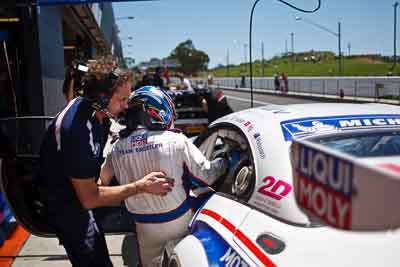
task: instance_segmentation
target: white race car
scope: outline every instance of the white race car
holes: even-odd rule
[[[309,142],[316,146],[342,152],[380,170],[385,169],[390,175],[398,178],[400,171],[400,107],[377,104],[303,104],[286,106],[270,105],[231,114],[214,122],[195,142],[209,159],[222,154],[240,155],[239,159],[226,175],[213,186],[217,191],[194,216],[190,226],[191,233],[170,250],[166,250],[166,265],[171,266],[297,266],[399,266],[400,256],[398,249],[400,242],[400,231],[393,229],[399,225],[396,203],[384,207],[377,197],[386,191],[371,182],[370,189],[362,192],[357,182],[352,182],[351,168],[336,161],[318,159],[314,154],[298,153],[293,172],[290,157],[291,143],[294,138]],[[43,218],[43,206],[38,196],[35,175],[37,171],[40,142],[48,118],[30,117],[0,120],[0,183],[2,191],[18,222],[34,235],[49,235],[52,231]],[[365,195],[371,206],[371,224],[379,226],[377,218],[388,218],[386,228],[394,228],[387,231],[352,232],[336,229],[326,225],[347,229],[357,228],[352,217],[353,211],[360,210],[348,204],[347,199],[356,194]],[[103,229],[107,232],[123,232],[132,231],[132,226],[125,209],[121,206],[99,210]],[[300,177],[305,185],[318,181],[330,181],[325,185],[331,187],[318,190],[317,186],[304,186],[294,194],[296,186],[293,182],[293,173]],[[390,196],[396,193],[400,179],[387,191]],[[292,160],[296,158],[296,152],[302,149],[293,149]],[[363,214],[361,224],[368,219],[368,214]],[[311,158],[316,162],[323,163],[308,164]],[[303,208],[297,205],[295,198]],[[304,178],[311,178],[311,182]]]
[[[320,181],[327,181],[330,188],[318,191],[313,187],[304,186],[298,199],[310,211],[306,214],[297,206],[294,192],[293,175],[290,158],[290,146],[293,139],[306,140],[323,147],[340,152],[391,172],[397,178],[400,174],[400,107],[377,104],[304,104],[284,106],[272,105],[246,110],[229,115],[214,122],[195,142],[210,160],[222,151],[241,154],[240,159],[230,170],[227,175],[213,186],[218,193],[214,194],[197,213],[190,224],[190,235],[179,242],[169,254],[169,266],[302,266],[306,267],[335,266],[400,266],[400,260],[400,230],[364,231],[355,232],[336,229],[327,225],[345,229],[358,228],[353,226],[351,205],[348,200],[352,194],[363,193],[371,206],[371,222],[375,221],[376,211],[381,216],[391,216],[390,213],[396,213],[396,225],[386,225],[385,229],[399,226],[399,212],[394,203],[379,212],[374,205],[374,184],[365,192],[358,191],[352,180],[352,169],[332,160],[310,160],[311,154],[300,155],[302,175],[307,175]]]

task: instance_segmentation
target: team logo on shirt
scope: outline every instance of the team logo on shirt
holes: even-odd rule
[[[148,133],[142,133],[144,134],[140,134],[131,136],[129,141],[130,143],[130,147],[125,149],[117,149],[116,152],[120,155],[124,155],[128,154],[135,153],[145,152],[150,150],[154,150],[162,148],[162,144],[160,143],[156,143],[153,141],[149,141],[148,138]]]
[[[149,142],[148,139],[148,133],[144,133],[144,134],[135,135],[130,137],[130,139],[131,147],[135,147],[142,146],[150,144],[154,143],[153,142]]]

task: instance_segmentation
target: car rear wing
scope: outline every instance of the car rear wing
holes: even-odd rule
[[[396,228],[400,226],[400,213],[399,209],[400,197],[400,165],[391,162],[379,165],[367,163],[356,157],[307,141],[293,140],[290,153],[293,173],[293,180],[295,197],[298,205],[308,215],[336,228],[347,230],[371,230],[376,231]]]

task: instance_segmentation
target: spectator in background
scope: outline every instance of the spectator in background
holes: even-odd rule
[[[274,86],[275,90],[279,90],[280,88],[280,83],[279,76],[276,72],[274,75]]]
[[[148,74],[146,70],[140,70],[138,79],[133,89],[134,90],[135,90],[147,85],[152,85],[153,81],[152,77]]]
[[[162,69],[161,67],[157,67],[155,70],[155,73],[153,79],[153,86],[156,86],[160,88],[164,88],[164,81],[162,77],[161,78],[162,73]]]
[[[221,89],[217,88],[213,88],[209,87],[209,92],[200,96],[200,99],[203,111],[207,114],[208,119],[209,123],[210,123],[217,119],[233,112],[232,108],[229,105],[223,91]]]
[[[282,78],[283,86],[283,90],[286,94],[287,93],[289,89],[288,86],[288,75],[284,72],[282,72]]]
[[[213,85],[213,77],[210,73],[207,78],[207,81],[208,85]]]
[[[242,74],[241,79],[240,87],[243,88],[245,87],[245,76],[243,75]]]
[[[179,76],[183,85],[183,88],[181,89],[185,89],[190,91],[194,91],[193,86],[192,88],[190,80],[186,78],[182,75]]]
[[[284,84],[283,75],[283,71],[279,76],[279,90],[282,92],[284,92],[285,89],[284,86],[285,88]]]
[[[170,82],[169,73],[167,69],[168,68],[165,68],[161,75],[165,80],[168,85]]]
[[[142,79],[142,86],[151,85],[153,84],[153,80],[151,75],[146,71],[145,71],[143,76]]]

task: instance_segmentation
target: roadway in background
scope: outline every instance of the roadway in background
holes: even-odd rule
[[[291,97],[286,97],[274,95],[261,94],[253,92],[253,99],[254,107],[262,106],[269,104],[279,104],[283,105],[288,104],[316,103],[320,103],[324,101],[319,101],[307,99]],[[250,108],[251,103],[250,102],[250,93],[246,92],[241,92],[229,90],[223,90],[228,100],[229,105],[231,106],[234,111],[237,111],[245,109]]]

